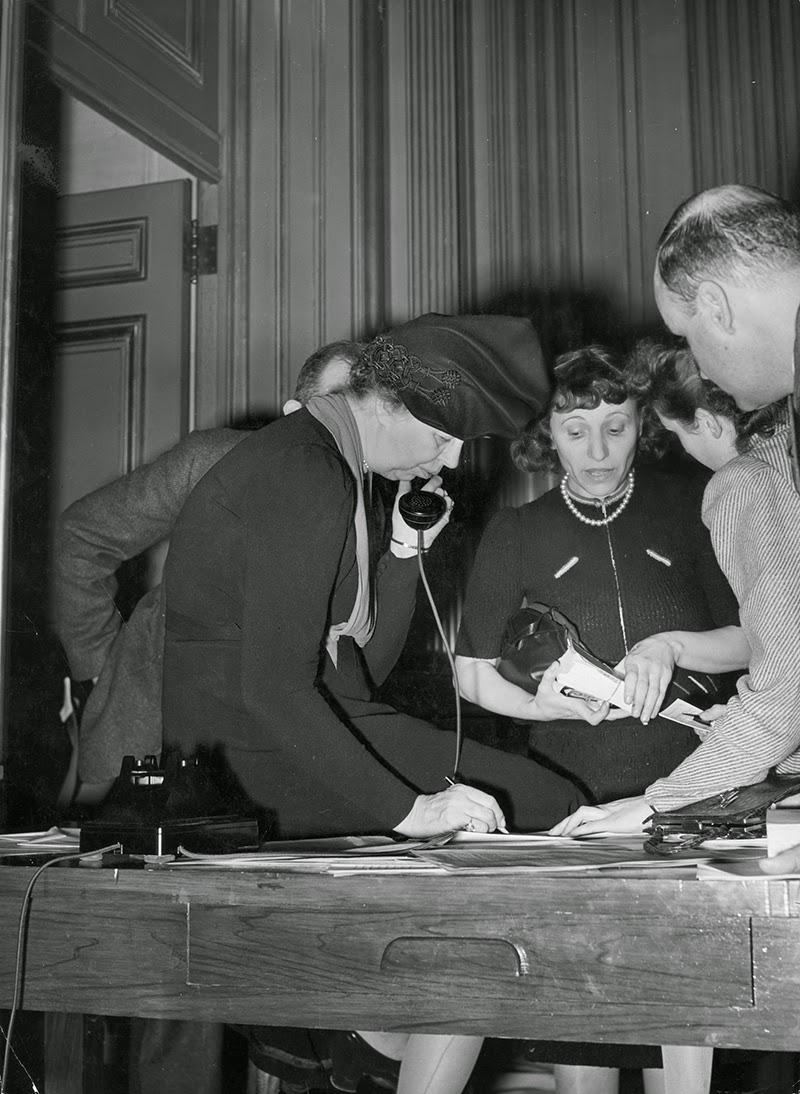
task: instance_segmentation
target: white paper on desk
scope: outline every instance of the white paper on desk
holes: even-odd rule
[[[76,828],[63,828],[53,827],[45,831],[0,834],[0,855],[28,855],[41,853],[60,852],[67,854],[74,851],[78,852],[80,831]]]
[[[493,845],[499,847],[504,847],[526,845],[556,845],[560,843],[572,844],[583,841],[618,837],[620,833],[602,832],[576,836],[554,836],[545,831],[526,833],[482,833],[460,830],[453,833],[448,845]]]
[[[190,857],[176,858],[164,864],[168,867],[237,870],[267,871],[277,873],[328,874],[335,876],[358,874],[439,873],[443,871],[434,864],[414,859],[410,856],[394,855],[359,856],[339,855],[300,856],[264,854],[252,852],[242,854],[212,855],[194,854]]]
[[[377,836],[351,836],[289,841],[275,841],[262,844],[257,851],[222,854],[207,854],[190,851],[182,846],[178,848],[178,857],[167,865],[173,866],[191,866],[230,869],[268,870],[276,872],[325,873],[366,873],[433,872],[434,866],[413,858],[410,852],[420,848],[432,849],[446,845],[456,833],[449,831],[438,836],[420,840],[399,840]]]
[[[567,690],[580,696],[594,699],[605,702],[630,713],[631,707],[624,699],[624,681],[611,669],[598,660],[590,660],[575,648],[568,638],[568,649],[558,661],[559,668],[554,684],[555,690],[561,692]]]
[[[766,837],[756,837],[744,839],[729,839],[723,838],[704,840],[700,846],[704,849],[720,852],[720,857],[727,857],[731,855],[735,857],[753,858],[762,857],[767,850],[768,842]]]
[[[257,853],[304,854],[337,854],[364,851],[368,853],[375,853],[381,851],[390,851],[397,848],[398,841],[387,836],[344,836],[340,837],[326,837],[279,841],[265,841],[258,845]]]
[[[418,851],[414,854],[453,873],[532,873],[594,873],[623,868],[645,869],[649,872],[667,872],[677,869],[684,869],[710,857],[708,852],[698,851],[690,858],[658,858],[644,851],[643,836],[629,837],[617,835],[600,840],[579,840],[571,838],[554,838],[550,845],[542,841],[527,846],[513,843],[504,846],[471,844],[460,847],[450,845],[439,849]]]
[[[756,879],[761,881],[776,880],[800,880],[800,873],[765,874],[760,868],[759,862],[768,856],[761,856],[761,859],[755,858],[747,859],[731,862],[708,862],[699,864],[697,868],[697,879],[703,881],[739,881]]]

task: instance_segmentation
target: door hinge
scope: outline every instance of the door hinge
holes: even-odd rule
[[[217,225],[199,225],[198,220],[192,220],[185,250],[185,261],[184,268],[189,275],[191,282],[195,283],[200,275],[217,274]]]

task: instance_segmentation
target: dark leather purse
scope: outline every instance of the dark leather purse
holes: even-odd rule
[[[559,610],[538,601],[519,609],[510,617],[503,640],[501,656],[496,667],[499,674],[506,680],[535,695],[543,674],[549,666],[566,652],[569,642],[588,659],[613,671],[613,667],[597,658],[580,640],[577,627]],[[678,698],[706,708],[718,701],[725,701],[725,697],[719,695],[720,678],[706,673],[696,672],[676,667],[662,705],[666,706]]]
[[[661,856],[669,856],[696,848],[709,839],[746,839],[766,836],[766,811],[772,805],[794,794],[800,793],[800,775],[782,776],[771,773],[767,779],[755,784],[733,788],[683,807],[668,811],[656,812],[648,819],[648,827],[651,833],[644,846],[646,852]]]
[[[566,652],[569,639],[578,648],[583,649],[575,626],[559,610],[537,602],[523,607],[516,611],[509,621],[503,641],[500,659],[496,667],[499,674],[507,680],[532,694],[536,694],[542,676],[549,666]]]

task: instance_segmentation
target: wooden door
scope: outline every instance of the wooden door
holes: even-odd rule
[[[47,59],[52,77],[89,105],[202,178],[215,182],[220,175],[219,91],[220,0],[65,0],[30,0],[28,37]]]
[[[190,182],[184,180],[70,196],[59,201],[56,249],[56,339],[54,368],[52,513],[60,513],[71,501],[145,462],[174,444],[186,429],[188,406],[189,326],[189,282],[184,267],[184,245],[190,226]]]
[[[22,257],[21,344],[15,404],[12,564],[10,600],[11,638],[7,713],[8,815],[12,824],[30,827],[52,822],[55,798],[69,759],[69,743],[58,716],[66,664],[51,629],[49,543],[55,515],[74,499],[128,471],[174,444],[186,429],[188,405],[189,289],[182,250],[190,212],[190,183],[179,181],[77,195],[54,202],[51,219],[34,193],[28,207]],[[142,565],[132,565],[122,578],[121,610],[131,606],[148,575]]]

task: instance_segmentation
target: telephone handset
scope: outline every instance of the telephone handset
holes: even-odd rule
[[[446,500],[440,495],[419,489],[415,489],[402,496],[399,500],[399,511],[406,524],[419,531],[424,531],[434,526],[446,512]]]

